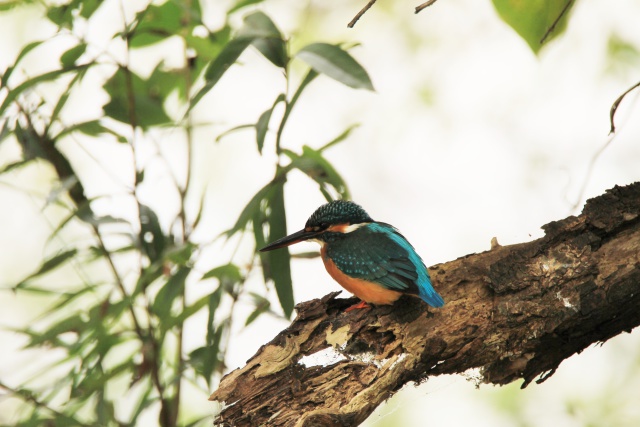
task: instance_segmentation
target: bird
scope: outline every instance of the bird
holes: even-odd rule
[[[319,207],[308,219],[303,229],[275,241],[260,249],[261,253],[292,245],[304,241],[314,241],[320,244],[323,263],[330,276],[339,284],[362,301],[350,307],[346,311],[371,307],[369,304],[380,305],[389,305],[394,303],[404,294],[417,297],[431,306],[438,308],[444,305],[444,300],[434,289],[426,266],[411,244],[407,240],[396,228],[389,224],[373,220],[361,206],[351,201],[335,200]]]

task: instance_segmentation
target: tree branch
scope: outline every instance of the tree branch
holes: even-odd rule
[[[489,251],[467,256],[430,268],[434,284],[448,303],[441,309],[433,309],[414,298],[406,297],[392,305],[344,313],[353,300],[335,299],[337,293],[297,305],[298,316],[291,325],[258,351],[243,367],[226,375],[210,399],[227,403],[215,422],[227,426],[346,426],[360,424],[379,405],[408,382],[421,382],[429,376],[460,373],[472,368],[480,368],[485,383],[505,384],[524,378],[523,388],[534,380],[539,383],[549,378],[562,361],[592,344],[605,341],[640,324],[640,182],[625,187],[616,187],[587,202],[580,217],[573,216],[542,226],[547,235],[535,241],[509,246],[496,245]],[[302,357],[322,352],[333,355],[327,363],[313,366]]]

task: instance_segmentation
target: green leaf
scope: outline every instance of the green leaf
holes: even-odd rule
[[[201,280],[207,280],[205,279],[215,278],[219,280],[221,286],[226,289],[230,289],[232,285],[244,281],[244,278],[241,272],[239,267],[234,264],[230,263],[212,269],[207,272],[202,276]]]
[[[290,318],[294,305],[293,289],[291,276],[290,263],[290,254],[288,248],[284,248],[280,250],[268,252],[269,266],[278,297],[286,318]],[[272,241],[283,237],[287,234],[286,227],[286,216],[284,202],[284,182],[275,185],[275,189],[269,201],[269,205],[271,209],[271,213],[268,219],[269,229],[270,230],[269,237]]]
[[[255,308],[251,314],[247,318],[245,322],[245,326],[250,325],[254,321],[262,314],[270,310],[270,304],[269,300],[258,294],[252,292],[251,295],[254,301]]]
[[[156,262],[143,269],[141,274],[136,283],[136,286],[130,296],[132,298],[138,295],[143,292],[153,283],[160,278],[164,276],[164,270],[162,262]]]
[[[40,83],[54,80],[63,74],[75,71],[80,72],[89,68],[93,64],[85,64],[62,69],[51,71],[37,76],[27,80],[15,88],[10,90],[9,91],[3,102],[0,106],[0,116],[2,116],[8,107],[21,93]]]
[[[162,320],[166,319],[170,316],[173,303],[184,293],[185,283],[187,278],[191,271],[191,267],[181,266],[177,270],[169,279],[159,291],[154,300],[152,306],[152,311],[161,319],[161,327],[165,330],[167,330],[165,323]]]
[[[47,18],[53,23],[60,27],[66,28],[70,29],[72,24],[73,16],[72,14],[73,10],[73,2],[67,5],[49,7],[46,14]]]
[[[232,8],[228,10],[227,14],[229,15],[241,9],[255,4],[261,3],[265,0],[238,0],[232,7]]]
[[[18,169],[28,164],[34,160],[32,159],[24,159],[26,160],[22,160],[10,163],[0,168],[0,174],[8,173],[9,172],[15,169]]]
[[[80,314],[73,314],[75,315],[62,319],[45,330],[32,336],[31,340],[27,343],[26,347],[29,348],[37,347],[42,345],[49,344],[55,346],[64,346],[58,339],[59,335],[70,332],[79,335],[81,331],[85,328],[85,322],[81,319]]]
[[[256,140],[259,153],[262,154],[262,151],[272,113],[278,103],[285,101],[285,94],[280,94],[276,99],[273,104],[271,108],[262,113],[258,121],[255,126],[256,132]]]
[[[159,223],[159,220],[155,212],[149,207],[143,204],[139,204],[139,215],[141,228],[139,238],[140,243],[145,253],[151,262],[159,261],[162,256],[166,245],[167,240]]]
[[[365,69],[347,52],[338,46],[324,43],[312,43],[302,48],[295,56],[308,64],[312,68],[319,73],[324,74],[352,88],[360,88],[374,91],[372,83]]]
[[[565,31],[569,13],[575,2],[574,0],[530,0],[526,1],[518,0],[492,0],[493,4],[501,19],[514,29],[527,43],[536,55],[543,46],[543,42],[550,40]]]
[[[339,173],[333,167],[322,155],[321,151],[312,148],[304,145],[302,154],[298,155],[288,150],[282,152],[292,159],[291,167],[297,168],[319,184],[321,192],[329,202],[335,198],[330,195],[326,186],[329,185],[336,191],[340,198],[345,199],[350,199],[350,194],[346,183]]]
[[[24,0],[6,0],[1,3],[0,4],[0,11],[7,11],[17,7],[25,5],[27,2]]]
[[[211,295],[205,295],[192,304],[188,306],[177,315],[163,320],[164,325],[167,330],[171,328],[181,324],[186,320],[207,306],[210,301]]]
[[[282,40],[282,37],[272,21],[261,12],[254,12],[244,18],[244,24],[238,33],[237,36],[230,40],[214,60],[210,63],[204,74],[205,80],[205,84],[190,101],[189,111],[213,88],[231,65],[233,65],[248,46],[258,39],[269,39]],[[280,57],[278,43],[274,42],[276,44],[259,44],[257,46],[268,59],[275,63],[286,59],[286,51],[284,57]]]
[[[30,52],[34,49],[42,44],[45,40],[35,41],[30,43],[23,47],[21,51],[13,62],[13,64],[7,68],[2,77],[0,82],[0,86],[6,87],[8,83],[8,80],[15,68],[24,57]]]
[[[351,126],[335,138],[316,151],[320,152],[320,153],[329,148],[343,141],[350,136],[351,132],[355,129],[361,125],[357,124]]]
[[[145,128],[166,123],[171,121],[164,109],[163,103],[168,95],[175,86],[176,79],[161,70],[161,65],[158,65],[150,77],[146,80],[129,70],[119,68],[109,80],[105,83],[104,88],[110,97],[110,101],[103,107],[105,115],[123,123],[135,125]],[[130,110],[133,105],[133,114]]]
[[[216,328],[212,338],[212,343],[194,350],[189,355],[189,363],[197,374],[203,377],[207,382],[209,387],[211,384],[211,377],[222,361],[219,354],[219,348],[222,335],[226,325],[222,324]]]
[[[220,141],[227,136],[238,131],[248,129],[255,128],[255,125],[251,124],[246,124],[242,125],[239,125],[225,131],[216,137],[216,142]]]
[[[186,265],[190,264],[192,255],[197,248],[197,246],[190,242],[186,242],[186,243],[176,246],[166,253],[165,258],[166,259],[177,265]]]
[[[157,399],[151,396],[151,395],[154,390],[152,381],[150,379],[146,379],[141,387],[143,391],[140,394],[140,396],[132,412],[128,425],[133,426],[138,425],[137,420],[145,409],[152,405]]]
[[[106,127],[98,120],[92,120],[84,122],[77,123],[65,128],[58,134],[51,139],[57,140],[65,136],[74,132],[80,132],[88,136],[94,137],[106,133],[113,134],[114,132]]]
[[[264,225],[266,222],[265,214],[259,210],[253,213],[252,222],[254,235],[254,239],[256,244],[255,249],[259,257],[260,262],[265,283],[270,279],[271,275],[269,263],[268,252],[259,252],[258,250],[267,244],[264,234]]]
[[[206,94],[214,87],[230,66],[234,64],[241,54],[251,43],[253,39],[247,38],[237,38],[230,41],[214,60],[213,60],[205,71],[205,84],[191,100],[190,102],[189,111],[202,99],[202,97]]]
[[[241,213],[233,227],[224,233],[228,237],[229,237],[238,232],[246,229],[248,222],[254,217],[255,213],[260,211],[260,207],[264,200],[269,199],[274,189],[274,183],[270,182],[257,192],[245,207]]]
[[[258,11],[245,17],[244,22],[245,26],[240,34],[246,36],[248,33],[253,39],[252,44],[261,54],[271,62],[278,67],[285,68],[289,60],[286,49],[286,44],[279,30],[270,18],[262,12]],[[253,35],[259,35],[261,36],[253,38]]]
[[[207,345],[212,345],[215,340],[215,336],[216,332],[214,327],[216,314],[218,308],[222,298],[223,286],[219,286],[216,290],[209,295],[208,314],[207,330],[206,341]],[[220,326],[224,325],[223,321]]]
[[[130,36],[129,45],[133,48],[145,47],[155,43],[161,42],[174,35],[180,32],[183,28],[182,17],[183,19],[183,9],[175,2],[170,0],[159,5],[153,4],[137,14],[138,23],[134,28]]]
[[[26,282],[35,278],[43,275],[59,267],[69,260],[73,258],[78,252],[78,250],[74,248],[57,254],[50,258],[49,258],[42,263],[37,271],[25,278],[22,282],[15,286],[16,290],[26,285]]]
[[[205,183],[205,188],[203,189],[201,197],[199,203],[198,211],[196,216],[191,226],[192,230],[195,230],[198,226],[203,216],[204,209],[205,205],[205,199],[207,191],[206,190],[206,185]]]
[[[71,48],[64,53],[62,55],[60,59],[61,64],[63,68],[68,68],[74,66],[76,61],[83,55],[87,47],[87,43],[82,43]]]

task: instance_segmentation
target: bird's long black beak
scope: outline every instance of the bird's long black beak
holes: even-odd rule
[[[304,229],[289,235],[277,240],[266,246],[260,249],[260,252],[264,252],[288,246],[306,240],[310,239],[321,233],[317,231],[306,231]]]

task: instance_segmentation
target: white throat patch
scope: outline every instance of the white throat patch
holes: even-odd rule
[[[357,224],[352,224],[345,227],[344,228],[342,231],[344,233],[349,233],[354,231],[369,224],[370,223],[361,223]]]

